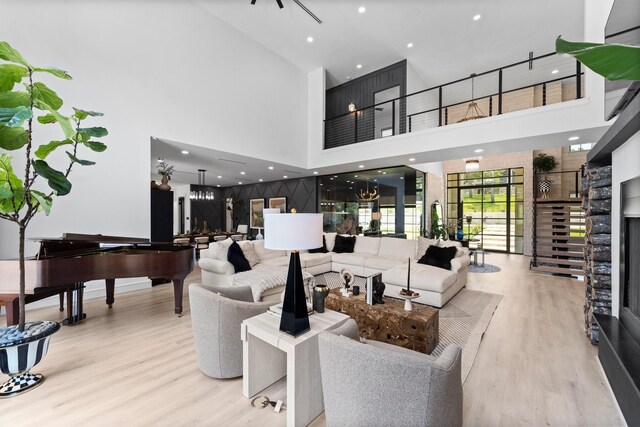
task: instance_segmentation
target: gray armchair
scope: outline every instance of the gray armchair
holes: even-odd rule
[[[189,298],[198,365],[201,371],[210,377],[219,378],[230,378],[242,376],[243,362],[243,348],[241,338],[241,324],[244,320],[262,313],[266,312],[272,303],[254,303],[250,287],[221,287],[205,285],[194,283],[189,286]]]
[[[461,377],[461,348],[454,344],[449,345],[438,358],[384,343],[369,340],[364,343],[360,342],[356,322],[351,319],[340,327],[318,335],[321,372],[327,426],[458,426],[462,424],[463,395]]]

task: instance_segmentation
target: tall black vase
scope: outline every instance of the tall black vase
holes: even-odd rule
[[[280,330],[295,337],[311,329],[310,328],[303,280],[299,252],[297,251],[292,251],[290,260],[283,304],[282,315],[280,325]]]

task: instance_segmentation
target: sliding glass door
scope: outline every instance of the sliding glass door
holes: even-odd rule
[[[448,184],[447,201],[449,228],[455,228],[462,227],[465,238],[471,240],[471,247],[477,246],[493,251],[512,253],[523,253],[524,217],[524,201],[523,168],[495,170],[449,174],[447,180]]]

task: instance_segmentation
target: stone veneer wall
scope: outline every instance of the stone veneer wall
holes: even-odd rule
[[[611,207],[612,185],[612,166],[586,169],[582,182],[583,190],[583,208],[586,212],[585,221],[585,241],[584,254],[585,300],[584,309],[585,321],[585,332],[593,344],[598,343],[599,330],[592,314],[612,314],[611,246]]]

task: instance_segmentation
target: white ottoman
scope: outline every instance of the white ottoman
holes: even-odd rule
[[[414,261],[411,264],[411,280],[410,285],[412,290],[419,293],[421,295],[413,301],[437,307],[441,307],[460,290],[455,286],[457,277],[456,273],[448,270],[428,265],[421,264]],[[392,268],[382,273],[382,280],[385,285],[385,295],[391,297],[397,297],[399,291],[407,286],[407,265],[403,264]]]

